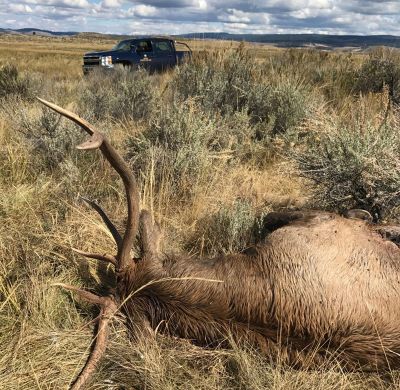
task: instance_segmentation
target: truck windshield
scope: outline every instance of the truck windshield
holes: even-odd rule
[[[128,51],[130,50],[132,41],[121,41],[112,48],[112,50],[124,51]]]

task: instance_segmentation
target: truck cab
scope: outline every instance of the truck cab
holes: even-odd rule
[[[123,40],[118,43],[109,51],[93,52],[86,53],[83,58],[83,71],[85,74],[97,67],[101,67],[107,69],[113,69],[118,65],[133,69],[140,67],[146,68],[150,71],[161,71],[175,66],[182,62],[184,58],[191,55],[191,51],[188,45],[184,43],[175,41],[167,38],[146,37],[144,38],[136,38]],[[177,51],[176,45],[185,45],[186,51]]]

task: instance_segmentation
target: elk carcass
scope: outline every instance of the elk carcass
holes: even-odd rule
[[[99,326],[94,348],[83,370],[73,386],[75,390],[82,387],[105,351],[109,321],[117,311],[122,311],[133,326],[138,321],[145,321],[150,327],[166,334],[188,339],[199,345],[210,347],[224,345],[227,334],[237,342],[249,343],[269,355],[281,354],[286,357],[288,363],[298,365],[306,359],[307,351],[315,350],[312,359],[317,365],[324,357],[336,354],[345,367],[378,370],[400,367],[400,250],[397,245],[383,237],[378,226],[362,220],[346,218],[328,212],[300,212],[271,215],[265,226],[271,231],[261,243],[243,252],[214,258],[195,258],[187,256],[163,257],[158,250],[159,231],[146,211],[139,212],[139,194],[133,173],[107,139],[87,122],[74,114],[55,105],[39,99],[42,103],[76,123],[92,137],[78,148],[86,150],[98,148],[122,178],[126,190],[128,215],[125,231],[121,236],[100,207],[94,204],[115,238],[117,249],[115,256],[78,252],[85,256],[109,262],[115,266],[116,288],[112,295],[104,298],[66,284],[62,287],[76,292],[80,297],[100,306]],[[139,232],[142,252],[140,259],[131,256],[132,245]]]

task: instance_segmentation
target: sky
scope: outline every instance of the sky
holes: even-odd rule
[[[194,32],[264,33],[314,33],[367,35],[378,34],[400,35],[400,0],[390,1],[380,0],[207,0],[26,0],[0,0],[0,28],[20,28],[29,27],[59,31],[91,31],[105,33],[128,34],[180,34]]]

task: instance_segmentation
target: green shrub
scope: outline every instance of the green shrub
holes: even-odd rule
[[[392,102],[396,104],[400,104],[400,56],[391,55],[391,53],[386,53],[385,51],[380,53],[373,53],[363,64],[359,71],[358,71],[355,91],[364,93],[371,92],[375,93],[379,92],[383,92],[384,86],[387,86],[389,90],[389,96]]]
[[[179,96],[184,99],[196,97],[196,99],[206,111],[219,112],[223,114],[229,113],[233,111],[241,111],[248,105],[248,94],[254,84],[254,79],[257,68],[253,57],[241,46],[236,50],[217,52],[199,55],[192,61],[186,63],[181,67],[177,69],[173,82],[174,87]]]
[[[246,199],[237,199],[229,206],[223,206],[214,214],[207,216],[199,221],[196,233],[196,239],[193,239],[191,246],[195,246],[199,251],[204,252],[210,255],[215,255],[221,253],[230,253],[239,251],[244,249],[254,241],[254,231],[256,224],[256,218],[255,211],[250,202]]]
[[[120,120],[126,119],[131,120],[138,120],[148,118],[154,107],[156,94],[157,89],[152,84],[151,78],[145,70],[141,69],[134,71],[129,71],[122,69],[117,69],[112,72],[106,72],[99,70],[95,71],[87,77],[82,86],[80,104],[82,115],[93,120],[101,120],[105,119]]]
[[[318,206],[337,211],[343,211],[353,208],[361,208],[370,212],[377,221],[385,217],[389,217],[396,207],[400,206],[400,167],[398,163],[400,156],[400,130],[398,122],[383,124],[379,126],[368,122],[366,123],[356,123],[353,127],[334,124],[330,130],[313,133],[301,147],[289,150],[289,155],[298,165],[301,175],[310,180],[313,186],[315,201]]]
[[[264,138],[269,134],[273,136],[285,132],[290,129],[300,125],[309,113],[311,109],[311,100],[306,97],[306,93],[301,84],[296,84],[289,80],[281,80],[273,87],[261,84],[253,87],[249,94],[249,112],[252,118],[252,122],[257,125],[258,138]]]
[[[128,139],[127,143],[128,157],[135,169],[146,171],[152,166],[154,170],[154,174],[156,183],[161,183],[164,177],[168,177],[172,186],[179,192],[188,189],[204,175],[212,162],[209,156],[211,150],[217,150],[221,147],[213,140],[216,130],[215,121],[208,115],[199,110],[191,101],[181,103],[173,102],[168,108],[158,111],[145,130],[141,133]]]
[[[17,67],[13,65],[5,65],[0,68],[0,98],[5,98],[11,96],[18,96],[24,99],[32,99],[34,96],[33,85],[32,80],[27,77],[22,77],[19,73]]]
[[[6,110],[9,116],[13,118],[12,122],[16,132],[22,135],[23,139],[31,150],[31,159],[43,169],[47,169],[52,170],[65,160],[69,159],[77,144],[79,138],[79,133],[73,124],[69,121],[65,120],[58,114],[44,106],[30,107],[17,100],[8,104]],[[17,110],[15,113],[15,106],[18,106]]]
[[[249,199],[237,198],[231,204],[221,206],[218,211],[199,220],[196,225],[196,230],[189,242],[188,249],[193,250],[194,247],[198,252],[212,256],[220,254],[235,253],[242,251],[252,245],[265,238],[267,233],[264,226],[264,219],[270,210],[266,209],[261,212],[257,211]]]
[[[265,66],[265,76],[274,79],[284,77],[289,77],[294,80],[301,80],[303,84],[318,88],[325,96],[329,103],[338,103],[353,90],[356,71],[359,60],[359,54],[355,53],[333,52],[329,52],[312,49],[298,49],[292,48],[281,51],[270,56]]]
[[[200,183],[217,167],[236,164],[250,158],[255,147],[254,142],[254,129],[250,123],[250,119],[245,112],[236,112],[224,117],[204,112],[192,99],[181,102],[175,101],[165,108],[161,108],[153,113],[152,119],[144,131],[127,139],[127,156],[135,170],[140,169],[143,173],[151,170],[156,184],[161,184],[163,180],[168,179],[169,184],[172,185],[176,194],[184,193],[188,196],[196,183]]]
[[[307,98],[307,91],[302,84],[290,79],[279,77],[272,79],[263,75],[263,67],[256,62],[253,56],[241,46],[237,50],[211,54],[207,56],[200,56],[178,68],[173,83],[179,97],[184,99],[191,98],[195,99],[205,111],[212,112],[228,116],[235,112],[247,112],[253,125],[257,125],[257,139],[263,138],[283,132],[294,126],[298,126],[309,111],[310,102]]]
[[[271,111],[275,118],[273,129],[274,134],[281,133],[293,127],[300,125],[302,120],[306,117],[308,107],[304,93],[299,86],[291,84],[290,82],[284,82],[278,85],[273,95]]]

